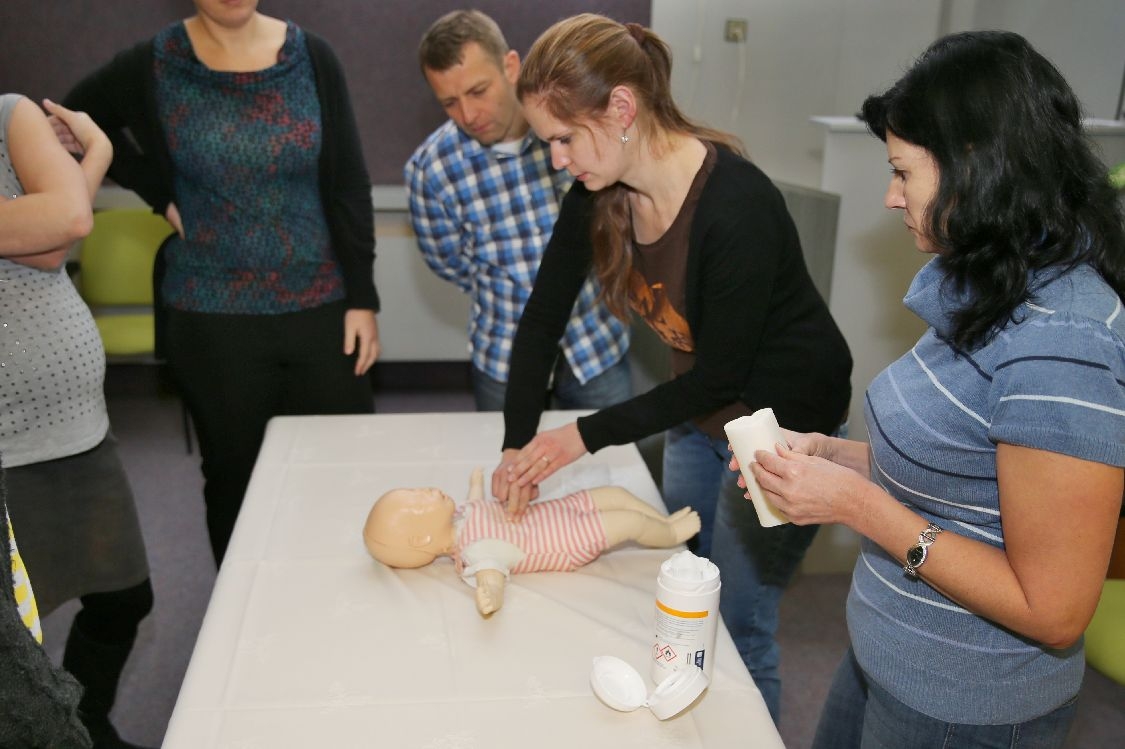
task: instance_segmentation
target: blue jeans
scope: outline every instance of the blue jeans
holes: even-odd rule
[[[1018,724],[984,725],[948,723],[934,719],[907,706],[868,679],[849,648],[837,670],[821,714],[812,749],[900,749],[904,747],[923,749],[1055,749],[1062,747],[1075,715],[1077,696],[1046,715]],[[919,663],[920,668],[941,666]]]
[[[686,545],[698,556],[710,558],[714,523],[719,496],[728,474],[736,481],[738,477],[726,468],[730,458],[726,441],[709,437],[690,422],[666,430],[663,453],[662,492],[665,504],[670,514],[689,506],[698,511],[701,521],[701,531]]]
[[[549,393],[544,393],[545,399],[549,396],[548,405],[555,409],[590,409],[595,410],[611,406],[632,397],[631,373],[628,359],[625,355],[616,363],[583,385],[574,375],[561,353],[554,369],[553,386]],[[471,378],[475,403],[478,411],[502,411],[504,406],[506,383],[495,380],[476,367],[472,367]]]
[[[688,505],[700,512],[702,527],[695,553],[708,558],[719,567],[721,576],[720,612],[738,650],[776,723],[780,714],[780,650],[775,639],[781,594],[799,565],[820,526],[785,525],[763,529],[750,501],[743,497],[743,490],[737,486],[737,474],[728,469],[730,455],[725,438],[710,438],[690,422],[667,430],[664,452],[663,489],[665,503],[670,513]]]

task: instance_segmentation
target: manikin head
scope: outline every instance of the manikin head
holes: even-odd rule
[[[417,568],[432,563],[436,557],[450,554],[455,547],[456,535],[453,520],[456,505],[452,498],[436,488],[417,488],[389,490],[375,502],[368,516],[363,532],[366,548],[375,559],[391,567],[400,568]]]

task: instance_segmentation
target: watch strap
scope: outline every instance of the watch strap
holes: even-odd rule
[[[906,562],[903,568],[904,573],[913,579],[918,577],[917,569],[926,561],[928,554],[928,549],[936,540],[937,535],[944,531],[933,522],[929,522],[919,535],[917,543],[907,549],[905,556]]]

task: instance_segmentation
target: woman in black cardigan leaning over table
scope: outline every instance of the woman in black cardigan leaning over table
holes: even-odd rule
[[[162,296],[168,311],[166,337],[169,368],[190,410],[200,440],[208,530],[216,563],[222,561],[268,420],[274,415],[372,412],[374,402],[366,373],[378,354],[377,297],[373,280],[374,237],[370,187],[342,69],[326,42],[294,24],[258,13],[256,0],[234,4],[213,0],[195,0],[196,14],[120,55],[77,85],[65,100],[89,113],[112,138],[116,154],[108,175],[135,191],[178,230],[167,250]]]
[[[502,460],[493,476],[492,491],[516,515],[535,497],[535,485],[584,454],[665,431],[663,495],[670,512],[691,504],[705,518],[697,553],[712,559],[722,570],[722,615],[776,722],[780,703],[779,655],[775,637],[779,597],[817,530],[787,526],[763,529],[726,466],[730,456],[722,427],[727,420],[770,406],[784,428],[815,425],[831,434],[843,426],[850,397],[851,358],[846,344],[807,272],[795,228],[778,190],[758,168],[741,156],[732,137],[690,122],[669,95],[670,55],[667,45],[648,29],[586,13],[554,25],[535,42],[522,68],[517,90],[535,133],[551,143],[553,164],[576,175],[576,184],[566,197],[514,343],[505,412],[506,430]],[[646,393],[556,429],[536,433],[544,389],[577,291],[591,270],[599,278],[609,307],[624,319],[631,308],[652,327],[671,350],[672,378]]]

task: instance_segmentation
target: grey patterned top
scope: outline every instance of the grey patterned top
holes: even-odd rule
[[[94,320],[65,271],[41,271],[0,257],[0,451],[8,468],[74,455],[94,447],[103,440],[109,427],[103,391],[105,356]],[[24,193],[10,161],[7,142],[9,121],[20,95],[0,94],[0,192],[6,200]]]

